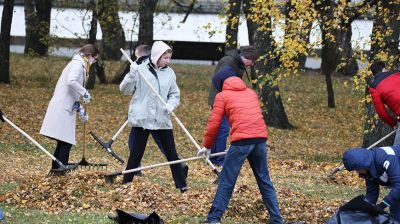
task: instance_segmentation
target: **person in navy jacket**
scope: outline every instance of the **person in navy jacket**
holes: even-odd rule
[[[391,216],[396,220],[400,221],[400,146],[393,146],[391,147],[386,147],[374,148],[369,150],[365,148],[354,148],[346,151],[343,156],[343,163],[346,169],[350,171],[356,171],[359,175],[361,177],[365,178],[366,184],[366,193],[365,200],[375,205],[378,210],[382,211],[389,207]],[[378,199],[380,186],[387,186],[391,189],[388,195],[384,197],[382,203],[376,204]]]
[[[400,114],[400,71],[387,71],[384,61],[377,61],[371,65],[370,69],[374,75],[374,79],[369,89],[375,109],[381,120],[382,120],[387,124],[394,128],[399,127],[398,123]],[[394,143],[394,145],[400,145],[400,128],[397,128],[397,131]],[[393,116],[389,114],[385,106],[386,105],[394,114]]]

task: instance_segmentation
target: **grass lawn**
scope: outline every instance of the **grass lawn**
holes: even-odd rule
[[[47,156],[9,125],[3,122],[0,126],[0,159],[0,207],[4,210],[5,218],[1,223],[113,223],[106,218],[109,212],[120,209],[148,214],[155,211],[168,223],[196,223],[205,219],[216,190],[215,177],[203,161],[189,162],[188,192],[181,195],[175,187],[168,167],[144,171],[143,177],[135,178],[132,184],[121,186],[119,177],[114,185],[105,183],[103,174],[126,168],[118,164],[97,145],[90,136],[86,136],[86,159],[93,163],[108,163],[108,170],[78,170],[63,177],[46,178],[51,161]],[[347,148],[360,146],[362,138],[360,127],[363,121],[358,109],[359,94],[353,91],[350,79],[333,78],[337,108],[327,108],[326,94],[324,77],[316,72],[309,71],[304,74],[287,78],[280,85],[281,95],[289,120],[296,127],[290,131],[269,127],[268,153],[270,172],[277,192],[281,210],[285,221],[306,221],[310,223],[323,223],[332,215],[341,203],[364,192],[363,182],[351,173],[345,172],[339,173],[335,182],[327,180],[326,174],[340,163],[341,155]],[[40,127],[58,78],[69,59],[56,57],[34,58],[17,55],[11,55],[11,85],[0,84],[0,108],[5,116],[29,134],[52,153],[55,146],[54,142],[38,134]],[[177,81],[181,91],[181,103],[175,113],[200,145],[210,111],[207,102],[209,84],[214,66],[172,65],[177,75]],[[103,85],[96,84],[95,89],[90,91],[93,98],[87,109],[90,119],[86,130],[93,131],[106,140],[110,139],[125,121],[130,97],[120,94],[118,85],[107,84]],[[245,162],[228,209],[224,215],[223,223],[265,223],[268,217],[249,165]],[[195,156],[196,149],[178,125],[174,122],[174,134],[178,152],[184,158]],[[143,160],[143,166],[166,161],[150,138]],[[113,144],[113,148],[126,160],[128,156],[127,140],[129,131],[126,127]],[[77,123],[77,144],[71,152],[70,161],[79,161],[81,157],[83,124]],[[106,62],[106,73],[109,80],[121,66],[121,62]]]

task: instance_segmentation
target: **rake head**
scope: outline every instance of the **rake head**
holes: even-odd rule
[[[0,119],[3,123],[4,122],[6,121],[4,120],[2,111],[0,109]]]
[[[336,172],[337,173],[340,171],[344,170],[344,166],[343,165],[339,167],[337,167],[330,172],[327,177],[331,180],[335,180],[336,176]]]
[[[122,175],[122,172],[113,172],[115,173],[106,174],[104,175],[105,181],[106,183],[110,183],[110,184],[114,183],[116,178],[117,178],[118,175]]]
[[[69,165],[66,166],[61,163],[58,163],[59,167],[55,169],[51,169],[48,174],[47,177],[56,176],[63,176],[70,172],[72,172],[77,169],[78,165],[77,164],[73,164]]]
[[[76,163],[72,163],[68,165],[70,165],[76,166],[83,169],[87,169],[86,168],[90,170],[90,169],[97,170],[107,170],[107,168],[108,164],[104,163],[97,163],[99,164],[90,163],[83,157],[80,162]]]
[[[217,178],[213,181],[213,184],[218,184],[220,175],[220,172],[215,168],[212,170],[215,175],[216,173]]]
[[[113,141],[112,139],[106,143],[107,142],[102,141],[94,132],[89,132],[92,137],[105,149],[107,153],[111,155],[120,165],[124,164],[124,160],[113,150],[112,149],[111,144],[112,146]]]

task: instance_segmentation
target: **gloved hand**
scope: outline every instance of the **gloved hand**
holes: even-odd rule
[[[88,122],[89,118],[88,113],[87,115],[83,107],[80,107],[79,110],[79,116],[83,123],[84,123]]]
[[[392,129],[397,130],[400,124],[398,119],[397,117],[397,122],[395,126],[392,127],[394,128]]]
[[[130,71],[136,71],[138,67],[139,64],[135,61],[134,62],[130,64]]]
[[[387,206],[384,202],[382,202],[376,205],[375,206],[376,209],[381,213],[385,213],[385,211],[384,211]]]
[[[164,108],[168,114],[171,114],[173,112],[174,108],[172,105],[168,104],[167,103],[164,107]]]
[[[205,155],[207,158],[208,159],[211,153],[211,149],[210,149],[203,147],[202,149],[198,151],[197,156],[201,156]]]
[[[91,97],[88,91],[86,91],[86,92],[83,96],[83,101],[86,105],[87,104],[90,102],[91,98]]]
[[[81,106],[79,101],[75,101],[72,107],[72,111],[75,111],[73,110],[78,111],[80,111],[78,110],[82,107]]]

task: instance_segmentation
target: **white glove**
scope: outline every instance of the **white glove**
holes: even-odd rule
[[[210,149],[203,147],[202,149],[198,151],[197,156],[201,156],[205,155],[207,158],[208,159],[211,153],[211,149]]]
[[[88,122],[89,118],[88,113],[87,115],[83,107],[80,107],[79,110],[79,116],[83,123],[84,123]]]
[[[174,108],[172,105],[168,104],[167,103],[164,107],[164,108],[168,114],[171,114],[173,112]]]
[[[90,102],[91,98],[91,97],[88,91],[86,91],[86,92],[83,96],[83,101],[86,105],[87,104]]]

